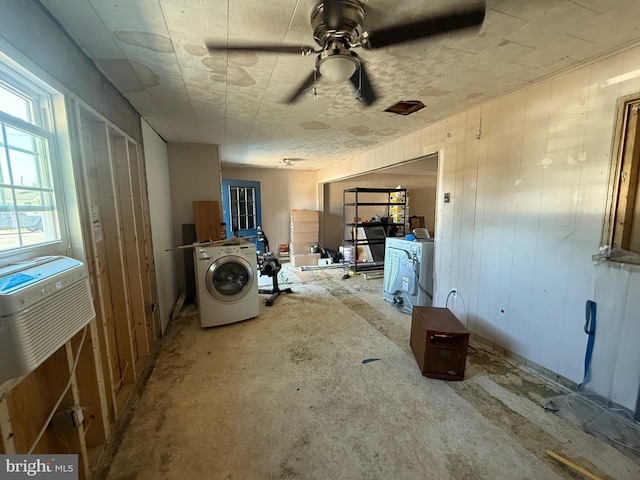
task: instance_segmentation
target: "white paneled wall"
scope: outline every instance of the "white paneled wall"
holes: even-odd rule
[[[150,218],[154,249],[154,258],[162,333],[166,329],[173,307],[178,296],[178,285],[175,255],[168,254],[166,250],[174,248],[179,244],[174,235],[171,198],[167,193],[170,189],[170,180],[168,156],[166,144],[148,124],[145,120],[142,120],[142,127],[146,167]]]
[[[318,173],[321,182],[406,160],[405,153],[412,155],[440,150],[436,236],[436,287],[435,304],[444,306],[450,289],[457,288],[460,295],[447,304],[473,332],[498,350],[507,350],[577,383],[581,383],[587,337],[583,330],[585,303],[593,294],[595,271],[591,258],[600,245],[607,198],[616,100],[622,96],[640,92],[640,75],[635,76],[640,60],[640,48],[636,47],[573,71],[535,84],[426,128],[419,132]],[[615,374],[623,378],[634,378],[638,365],[620,361]],[[640,335],[640,321],[627,327],[627,335]],[[442,202],[445,191],[451,194],[451,203]],[[639,284],[632,272],[628,285]],[[638,391],[637,383],[628,388]]]
[[[632,410],[635,408],[640,380],[640,328],[638,323],[640,308],[640,266],[625,265],[612,262],[604,262],[595,266],[594,299],[597,303],[596,337],[590,371],[590,379],[585,388],[610,399],[615,404],[622,405]]]

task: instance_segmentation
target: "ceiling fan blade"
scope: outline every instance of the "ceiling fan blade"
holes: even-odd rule
[[[366,14],[365,18],[366,22],[366,27],[371,29],[375,31],[380,27],[384,26],[388,19],[389,15],[389,11],[380,7],[371,5],[367,3],[365,6],[365,10]]]
[[[212,54],[216,52],[231,51],[241,52],[246,51],[289,54],[308,55],[313,53],[317,53],[313,47],[307,46],[280,45],[258,44],[227,45],[226,43],[206,42],[206,47],[209,53]]]
[[[368,107],[376,101],[377,97],[369,79],[365,68],[362,62],[359,67],[355,72],[349,79],[356,89],[360,91],[361,98],[366,102]]]
[[[312,86],[320,77],[320,73],[315,70],[313,70],[307,78],[302,82],[298,88],[286,101],[286,103],[291,104],[295,102],[304,92],[306,90]]]
[[[368,33],[362,43],[365,49],[376,49],[424,38],[430,37],[449,32],[467,29],[479,26],[483,23],[485,15],[485,4],[474,6],[470,8],[436,16],[427,17],[403,24],[387,27]]]

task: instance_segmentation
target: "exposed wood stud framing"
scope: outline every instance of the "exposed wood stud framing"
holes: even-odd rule
[[[5,397],[3,394],[0,398],[0,433],[2,436],[2,442],[0,442],[0,453],[7,454],[12,454],[16,453],[13,438],[14,438],[12,425]]]
[[[146,173],[140,147],[132,142],[128,142],[129,158],[129,167],[131,174],[131,181],[135,212],[139,254],[141,268],[140,273],[143,289],[145,305],[147,335],[150,343],[160,336],[160,320],[157,307],[158,303],[154,262],[147,196]]]
[[[143,289],[141,277],[141,265],[137,244],[136,221],[131,175],[129,165],[127,139],[110,133],[110,140],[115,177],[115,183],[119,194],[120,218],[125,272],[128,282],[128,296],[131,300],[130,304],[132,319],[132,326],[131,330],[134,334],[137,353],[136,358],[149,356],[149,342],[147,338]]]
[[[91,122],[88,127],[91,132],[94,165],[98,191],[100,215],[102,222],[102,234],[105,243],[110,281],[109,290],[112,300],[117,348],[120,364],[120,372],[116,385],[135,383],[137,378],[135,368],[130,368],[137,360],[135,338],[130,335],[132,322],[122,242],[122,234],[118,207],[119,199],[116,190],[113,169],[111,164],[112,154],[110,146],[108,127],[102,122]]]
[[[69,115],[71,149],[82,232],[84,259],[89,273],[97,318],[87,325],[85,332],[78,333],[33,372],[22,379],[5,383],[0,397],[0,453],[27,453],[42,431],[33,452],[76,453],[79,459],[79,478],[87,480],[100,460],[114,424],[125,408],[141,372],[146,368],[153,345],[160,332],[158,315],[150,306],[157,302],[157,296],[150,231],[148,201],[142,151],[136,142],[80,101],[72,100],[67,105],[75,115]],[[68,382],[70,387],[65,393],[50,422],[44,425]]]
[[[78,150],[76,161],[76,182],[78,186],[80,206],[84,228],[83,235],[86,247],[87,265],[92,282],[92,290],[97,318],[100,354],[103,366],[102,373],[103,383],[107,386],[106,393],[107,412],[110,421],[115,421],[117,415],[114,385],[115,371],[119,372],[111,303],[108,294],[109,282],[108,273],[106,269],[106,253],[102,239],[101,226],[97,208],[95,210],[95,216],[93,206],[98,204],[92,195],[97,189],[95,182],[95,175],[89,175],[87,165],[87,156],[84,146],[90,146],[90,141],[87,137],[88,131],[79,127],[83,124],[80,107],[76,105],[75,112],[76,128],[71,130],[79,133],[81,138],[76,142]]]

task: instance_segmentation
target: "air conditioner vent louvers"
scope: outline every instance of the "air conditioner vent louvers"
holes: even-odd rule
[[[35,259],[32,263],[26,262],[24,267],[18,271],[13,270],[4,276],[0,275],[0,281],[9,279],[10,274],[30,279],[18,288],[7,288],[0,296],[0,384],[10,379],[24,376],[36,368],[61,347],[95,317],[89,281],[84,265],[79,261],[65,257],[48,257],[44,259]]]
[[[23,350],[32,352],[28,365],[34,368],[39,364],[83,327],[86,319],[94,316],[88,280],[85,280],[68,287],[50,301],[35,306],[21,313],[17,323],[19,330],[18,337],[24,340]],[[62,325],[60,319],[66,319]]]

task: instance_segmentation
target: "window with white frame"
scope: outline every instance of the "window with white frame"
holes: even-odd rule
[[[15,73],[3,68],[0,72],[0,254],[58,241],[62,239],[56,196],[54,168],[54,136],[51,127],[49,95]]]
[[[256,229],[255,188],[251,187],[231,186],[230,189],[231,216],[232,224],[232,231],[236,232],[239,230]]]

